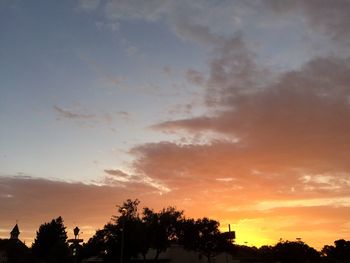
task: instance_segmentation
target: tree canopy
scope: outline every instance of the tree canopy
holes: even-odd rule
[[[67,241],[67,235],[63,221],[62,216],[52,220],[51,222],[42,224],[37,232],[36,237],[32,246],[32,250],[34,255],[39,259],[57,263],[63,262],[67,262],[67,260],[69,253]]]

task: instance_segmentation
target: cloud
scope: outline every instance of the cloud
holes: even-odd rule
[[[120,76],[116,76],[96,61],[90,57],[85,54],[81,53],[80,52],[79,57],[79,58],[83,60],[93,71],[104,79],[105,79],[106,83],[110,86],[121,88],[123,87],[123,78]]]
[[[81,7],[86,10],[93,10],[100,6],[103,6],[107,23],[119,24],[123,21],[137,20],[150,21],[160,21],[165,22],[174,33],[180,38],[186,41],[193,41],[204,44],[216,45],[226,38],[232,36],[235,32],[244,30],[248,28],[258,28],[261,30],[265,26],[272,28],[294,25],[299,24],[314,33],[320,32],[334,41],[348,43],[349,39],[349,32],[350,20],[347,15],[350,9],[350,3],[346,0],[335,0],[337,1],[317,0],[305,1],[299,0],[295,1],[291,0],[286,1],[270,0],[255,2],[229,1],[207,1],[197,0],[189,1],[149,0],[145,1],[129,0],[118,0],[120,1],[109,0],[102,4],[97,0],[86,0],[80,2]],[[295,17],[300,17],[299,21],[295,21]]]
[[[129,19],[133,20],[140,19],[145,20],[154,21],[160,18],[160,15],[164,12],[164,8],[168,5],[169,1],[157,0],[149,0],[140,2],[136,0],[121,0],[117,1],[109,1],[106,3],[105,10],[107,18],[111,20],[116,20]]]
[[[121,183],[132,183],[143,184],[147,185],[152,188],[160,194],[166,193],[170,191],[170,189],[163,184],[153,178],[150,177],[145,175],[139,174],[128,174],[118,169],[105,169],[104,171],[108,176],[106,177],[106,181],[108,184],[112,184],[116,181],[118,185],[124,185]]]
[[[56,120],[60,121],[61,120],[67,120],[71,122],[76,123],[79,127],[84,128],[94,128],[100,122],[99,117],[93,114],[85,113],[82,112],[82,110],[77,111],[67,110],[69,109],[64,109],[60,107],[55,105],[56,106],[53,106],[54,111],[56,114]]]
[[[210,75],[208,96],[213,93],[212,87],[214,87],[217,97],[216,101],[223,110],[217,112],[212,116],[202,116],[195,118],[169,121],[156,125],[156,128],[168,131],[175,130],[186,130],[191,133],[210,131],[239,138],[239,143],[233,145],[241,147],[240,151],[246,152],[253,159],[255,155],[260,154],[271,157],[271,161],[277,157],[276,163],[287,163],[293,167],[321,167],[325,169],[337,169],[346,171],[350,168],[347,164],[346,157],[350,150],[348,145],[350,126],[345,120],[350,118],[349,98],[350,92],[349,86],[350,60],[332,58],[321,58],[311,61],[299,70],[282,74],[276,81],[260,89],[253,89],[248,94],[235,85],[230,85],[226,75],[214,78]],[[286,160],[280,160],[277,154],[281,154]],[[215,80],[217,85],[212,84]]]
[[[283,14],[287,12],[302,12],[305,16],[310,26],[315,30],[323,32],[333,40],[342,43],[349,44],[350,34],[349,28],[350,26],[350,19],[348,15],[350,11],[350,2],[346,0],[337,0],[333,1],[321,0],[316,0],[304,1],[300,0],[294,1],[290,0],[281,2],[277,0],[267,0],[266,2],[269,7],[277,13]]]
[[[62,215],[71,230],[75,224],[82,225],[91,225],[94,229],[102,227],[116,211],[114,209],[116,203],[120,202],[129,196],[128,191],[122,188],[103,186],[89,185],[81,183],[69,183],[29,177],[0,177],[0,192],[4,194],[0,197],[1,223],[0,228],[10,229],[16,220],[19,220],[19,224],[22,231],[21,238],[32,243],[35,232],[40,224]],[[142,195],[137,186],[130,185],[130,191],[135,191],[140,196]],[[93,233],[85,233],[83,238],[86,238]],[[143,192],[150,190],[145,186]]]
[[[322,178],[325,173],[315,173],[316,169],[322,169],[322,166],[313,167],[309,160],[303,160],[304,156],[298,159],[294,156],[290,153],[280,152],[268,152],[262,149],[250,149],[236,143],[218,142],[207,145],[182,145],[165,143],[143,145],[133,149],[132,153],[139,157],[134,165],[138,172],[143,172],[162,182],[180,195],[192,189],[188,195],[211,196],[214,202],[215,191],[226,192],[231,204],[240,204],[243,197],[246,197],[245,204],[254,203],[258,201],[280,199],[284,200],[326,196],[330,198],[349,195],[348,187],[349,183],[344,179],[350,172],[344,172],[342,177],[338,172],[328,172],[329,182],[323,182],[315,180],[306,182],[304,178],[305,174],[311,174],[313,178]],[[228,204],[222,199],[223,195],[218,198],[224,204]],[[233,197],[230,193],[233,189],[235,193]],[[305,166],[301,170],[302,160]],[[226,182],[223,186],[223,177]]]
[[[101,30],[105,30],[118,31],[120,26],[119,22],[114,21],[110,22],[100,21],[96,21],[95,24],[96,28],[101,31]]]
[[[127,182],[127,187],[115,184],[107,185],[83,184],[85,183],[57,181],[39,178],[19,176],[0,176],[0,204],[1,218],[0,229],[8,229],[8,233],[12,228],[17,219],[21,230],[21,239],[28,243],[32,242],[39,225],[61,215],[64,219],[67,227],[68,235],[73,236],[72,230],[76,225],[81,226],[91,226],[82,235],[85,241],[94,234],[94,230],[101,228],[110,220],[111,216],[116,214],[116,205],[121,203],[128,198],[139,198],[144,206],[157,203],[151,200],[159,197],[159,193],[155,193],[154,187],[141,182]],[[167,205],[164,201],[156,205],[157,210]],[[8,238],[6,233],[0,237]]]
[[[52,107],[57,115],[57,120],[65,119],[76,122],[79,126],[84,128],[88,127],[89,128],[93,128],[98,125],[102,125],[107,126],[109,130],[116,131],[116,130],[113,126],[115,122],[121,120],[125,122],[132,120],[132,114],[128,112],[124,111],[111,112],[111,113],[107,112],[95,114],[87,113],[82,113],[82,110],[72,111],[73,110],[64,109],[58,106]]]
[[[138,48],[134,46],[129,46],[126,50],[127,55],[131,57],[135,55],[139,52]]]
[[[133,118],[133,114],[129,113],[131,112],[123,111],[116,111],[118,112],[106,113],[102,114],[101,119],[105,119],[103,120],[108,124],[112,124],[116,119],[126,121],[131,121]]]
[[[188,138],[207,137],[203,144],[193,140],[188,143],[162,142],[145,144],[132,148],[131,153],[136,158],[132,165],[136,172],[145,174],[161,182],[172,190],[167,196],[171,199],[179,195],[191,201],[182,202],[193,211],[220,217],[225,223],[234,220],[243,228],[252,224],[251,220],[268,228],[274,227],[263,221],[277,219],[285,222],[282,228],[290,230],[284,233],[292,234],[294,221],[299,227],[297,232],[308,238],[331,241],[348,233],[349,229],[345,227],[331,235],[321,231],[313,236],[309,229],[315,229],[321,225],[329,226],[336,222],[347,223],[339,216],[331,216],[332,211],[342,210],[344,216],[348,216],[350,204],[349,178],[350,170],[348,159],[350,152],[350,103],[350,59],[331,56],[314,58],[297,69],[278,73],[273,73],[257,64],[255,55],[247,46],[240,34],[217,46],[209,63],[208,74],[193,70],[190,75],[198,78],[188,79],[206,90],[207,113],[194,117],[171,120],[156,124],[152,128],[166,133],[179,134]],[[322,206],[323,216],[322,221],[303,227],[300,221],[312,218],[311,214],[305,211],[305,206],[315,209]],[[277,238],[273,233],[263,235]]]
[[[192,69],[190,69],[186,71],[186,77],[187,81],[188,81],[193,84],[200,86],[204,84],[204,77],[201,73],[196,70]]]
[[[269,242],[275,243],[280,237],[293,239],[296,232],[313,245],[319,247],[347,234],[347,230],[334,229],[331,235],[328,231],[328,227],[317,233],[311,233],[309,229],[318,229],[320,220],[325,225],[331,226],[336,222],[346,224],[350,209],[349,171],[340,173],[335,171],[338,167],[335,159],[329,160],[315,153],[311,156],[306,156],[302,147],[298,150],[294,150],[290,152],[270,150],[269,148],[251,148],[238,143],[217,142],[205,145],[182,145],[168,142],[141,145],[131,150],[137,160],[132,164],[138,172],[144,173],[161,182],[172,190],[163,197],[180,207],[194,217],[204,215],[220,219],[222,225],[229,223],[233,224],[238,232],[240,242],[250,238],[248,230],[254,225],[270,230],[251,240],[256,244],[261,237],[270,238]],[[323,214],[318,217],[308,211],[320,206]],[[314,222],[307,225],[302,224],[303,220]],[[343,211],[341,215],[332,213],[339,210]],[[290,230],[281,232],[282,227]],[[321,165],[324,161],[328,162],[325,166]],[[346,162],[346,156],[344,156],[342,162]]]
[[[158,21],[165,21],[175,34],[185,41],[189,40],[207,44],[217,44],[220,40],[221,36],[230,33],[235,32],[235,25],[240,25],[240,20],[237,13],[242,7],[240,4],[227,2],[219,4],[215,4],[210,1],[183,1],[155,0],[140,1],[130,0],[121,0],[117,1],[107,1],[104,6],[105,16],[108,21],[119,24],[123,21],[142,20],[151,22]],[[232,28],[222,28],[227,22],[232,23]]]
[[[122,119],[126,120],[130,120],[132,118],[132,114],[130,112],[122,111],[118,111],[116,114]]]
[[[71,110],[64,109],[57,106],[54,106],[53,108],[60,118],[71,119],[80,119],[84,120],[91,119],[95,118],[95,116],[91,114],[80,113],[71,111]]]
[[[99,0],[79,0],[79,5],[83,10],[87,11],[91,11],[97,9],[99,6],[101,1]]]
[[[162,69],[163,73],[168,76],[169,76],[169,77],[173,75],[173,71],[172,68],[168,66],[164,66]]]
[[[118,170],[110,170],[107,169],[103,171],[108,174],[109,175],[110,175],[118,181],[126,182],[130,181],[131,176],[125,173],[120,170],[116,169]]]
[[[205,25],[192,24],[191,22],[187,21],[176,21],[173,26],[173,29],[176,35],[178,35],[181,39],[186,40],[190,40],[201,43],[208,44],[217,44],[221,42],[222,38],[218,36],[211,32],[209,26]]]

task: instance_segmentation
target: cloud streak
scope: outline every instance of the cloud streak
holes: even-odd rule
[[[72,230],[76,225],[83,226],[89,226],[84,232],[82,236],[85,240],[93,235],[96,228],[102,228],[104,224],[110,220],[111,216],[116,214],[115,205],[119,204],[128,198],[138,198],[142,201],[144,205],[149,205],[152,201],[152,196],[160,196],[154,193],[155,188],[140,181],[124,182],[127,186],[112,184],[108,185],[102,184],[88,184],[73,182],[56,181],[47,179],[19,176],[0,176],[0,209],[7,212],[0,215],[1,220],[0,229],[7,229],[11,230],[17,218],[18,219],[21,230],[25,230],[21,235],[21,239],[27,241],[28,243],[32,242],[39,225],[58,216],[62,216],[66,222],[70,236],[72,236]],[[1,237],[7,238],[6,231],[1,231]],[[116,172],[108,171],[113,174]]]
[[[69,119],[87,120],[90,119],[90,120],[95,118],[95,116],[91,114],[80,113],[71,111],[71,110],[60,108],[62,107],[54,106],[53,108],[60,118]]]
[[[220,43],[229,36],[238,31],[242,31],[249,27],[261,25],[261,29],[267,25],[276,27],[281,26],[288,26],[295,22],[295,19],[287,19],[293,17],[300,17],[300,23],[314,34],[319,33],[338,43],[348,44],[349,40],[349,30],[350,20],[347,15],[350,9],[350,3],[346,0],[329,1],[325,0],[297,1],[289,1],[268,0],[255,2],[233,1],[221,1],[217,2],[196,0],[192,1],[146,0],[148,1],[120,0],[116,1],[112,0],[101,2],[97,0],[87,0],[85,1],[79,1],[79,6],[84,10],[89,12],[98,8],[103,10],[107,23],[119,24],[123,21],[130,21],[141,20],[154,22],[159,21],[166,22],[170,29],[180,38],[186,41],[193,41],[207,45],[216,45]]]
[[[86,113],[81,110],[75,110],[65,109],[55,105],[53,109],[57,116],[56,119],[59,120],[67,120],[76,123],[83,128],[94,128],[100,125],[107,126],[109,130],[114,132],[118,131],[113,127],[116,125],[117,121],[130,122],[133,120],[133,116],[131,113],[124,111],[104,112],[96,114]]]
[[[268,7],[272,9],[275,13],[283,14],[287,12],[302,12],[307,19],[309,25],[314,29],[323,32],[335,42],[341,42],[345,44],[349,44],[350,34],[349,30],[350,24],[350,17],[347,15],[350,11],[350,3],[346,0],[338,0],[330,2],[326,0],[317,1],[319,0],[304,1],[300,0],[294,1],[283,1],[283,3],[277,0],[267,0],[266,2]]]
[[[113,180],[117,181],[119,183],[131,183],[144,184],[155,189],[160,194],[166,193],[170,191],[170,189],[162,184],[162,183],[158,182],[150,177],[144,175],[136,174],[134,175],[128,174],[118,169],[105,169],[104,171],[108,176],[107,180],[108,182],[113,184]]]

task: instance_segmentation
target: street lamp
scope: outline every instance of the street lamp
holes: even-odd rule
[[[75,238],[73,239],[66,240],[69,242],[67,243],[72,243],[72,247],[73,251],[74,261],[77,262],[78,255],[78,251],[79,243],[83,242],[83,239],[79,239],[79,235],[80,229],[77,227],[76,226],[73,230]]]
[[[75,227],[73,231],[74,233],[75,239],[77,239],[78,234],[79,236],[80,229],[77,227]]]

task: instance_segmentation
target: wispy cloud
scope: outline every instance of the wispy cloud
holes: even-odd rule
[[[116,114],[122,118],[122,119],[129,120],[132,118],[132,114],[128,112],[124,111],[118,111]]]
[[[90,11],[94,10],[98,8],[101,2],[101,0],[79,0],[79,5],[82,9],[86,11]]]
[[[115,87],[121,88],[125,87],[123,85],[123,77],[119,76],[116,76],[112,73],[106,68],[102,65],[98,63],[92,58],[85,54],[81,53],[77,56],[89,65],[89,67],[105,80],[108,85],[111,85]]]
[[[129,182],[127,188],[114,184],[110,185],[100,184],[89,184],[74,182],[55,181],[41,178],[11,176],[5,177],[0,175],[0,210],[7,213],[2,213],[0,227],[2,229],[7,229],[5,236],[1,233],[1,237],[7,238],[7,235],[17,218],[21,229],[26,229],[25,233],[21,233],[21,239],[30,244],[33,240],[36,229],[43,223],[61,215],[65,221],[69,235],[72,235],[72,230],[78,223],[79,226],[92,226],[93,229],[83,233],[81,237],[86,240],[93,234],[94,230],[100,228],[109,221],[112,215],[116,214],[115,205],[121,203],[128,198],[140,198],[144,205],[150,205],[150,199],[148,196],[154,192],[154,188],[146,184],[134,182]]]
[[[135,183],[144,184],[154,188],[155,189],[161,194],[166,193],[172,191],[167,186],[152,178],[148,176],[137,174],[128,174],[118,169],[105,169],[104,172],[108,175],[107,180],[108,178],[108,182],[113,183],[113,180],[117,181],[118,184],[123,183]]]
[[[341,42],[345,44],[349,44],[350,34],[349,30],[350,24],[350,17],[347,15],[350,11],[350,3],[346,0],[339,0],[331,1],[323,0],[319,1],[317,0],[306,1],[298,0],[297,1],[289,0],[281,2],[277,0],[267,0],[266,2],[268,7],[271,7],[273,11],[279,14],[284,14],[290,12],[302,12],[305,16],[309,24],[312,28],[323,32],[333,40],[337,42]]]
[[[55,106],[53,107],[55,111],[58,115],[59,118],[76,119],[81,119],[85,120],[89,119],[93,119],[96,117],[95,115],[82,113],[76,112],[66,109],[61,108],[57,106]]]
[[[107,112],[93,113],[95,114],[83,112],[87,110],[78,109],[80,110],[75,110],[65,109],[55,105],[53,108],[56,114],[58,120],[67,120],[76,122],[79,126],[83,127],[87,127],[91,128],[99,125],[106,126],[112,131],[116,131],[115,126],[119,121],[127,122],[131,121],[133,115],[130,113],[125,111]]]
[[[223,38],[230,36],[235,32],[243,30],[251,25],[253,16],[255,26],[258,25],[275,27],[294,24],[297,22],[290,17],[300,17],[300,23],[314,33],[320,33],[332,40],[338,42],[348,43],[349,35],[349,26],[350,20],[347,15],[350,9],[349,1],[343,0],[329,1],[325,0],[297,1],[287,1],[269,0],[257,2],[225,1],[214,3],[208,0],[204,1],[195,0],[191,1],[179,0],[181,1],[157,0],[141,1],[128,0],[99,2],[99,0],[80,0],[79,3],[82,9],[89,11],[97,9],[99,7],[104,10],[105,18],[107,22],[102,23],[117,23],[118,25],[123,21],[134,20],[157,21],[165,21],[173,32],[180,38],[184,40],[196,41],[198,43],[216,45],[221,42]],[[288,16],[291,12],[294,15]]]

